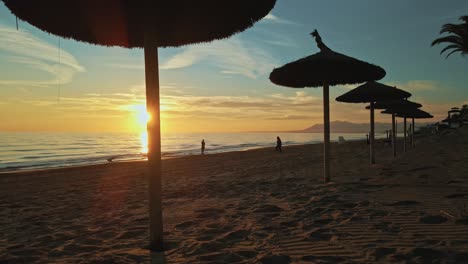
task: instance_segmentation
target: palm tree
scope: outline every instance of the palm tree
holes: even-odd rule
[[[460,24],[451,24],[451,23],[443,25],[440,34],[447,33],[451,35],[443,37],[437,39],[432,42],[431,46],[437,45],[443,43],[449,44],[443,49],[442,48],[441,54],[446,51],[451,50],[446,57],[447,58],[455,52],[459,52],[463,55],[468,54],[468,16],[463,16],[459,19],[464,22]]]

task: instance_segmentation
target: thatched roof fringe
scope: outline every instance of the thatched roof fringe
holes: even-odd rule
[[[329,52],[321,52],[298,60],[287,64],[279,68],[274,69],[270,76],[270,80],[275,84],[293,88],[316,87],[323,86],[325,82],[332,86],[336,85],[355,84],[362,83],[371,80],[377,80],[383,78],[386,74],[384,70],[376,65],[370,64],[336,52],[331,51]]]
[[[370,81],[336,98],[336,100],[340,102],[357,103],[376,102],[388,100],[395,100],[400,99],[407,98],[411,96],[411,94],[403,90],[374,81]]]
[[[398,110],[399,111],[393,110],[386,110],[381,112],[381,113],[386,114],[396,114],[397,117],[404,117],[408,118],[423,119],[432,118],[434,117],[430,114],[422,110],[415,108],[414,109],[410,109]]]
[[[374,105],[374,109],[404,109],[411,109],[418,108],[422,107],[422,105],[418,103],[405,99],[401,100],[397,100],[381,101],[375,103]],[[366,109],[370,109],[369,105],[368,107],[367,105]]]
[[[143,0],[49,0],[34,1],[30,0],[3,0],[6,6],[19,18],[49,33],[62,37],[104,46],[117,46],[129,48],[144,47],[144,16],[146,12]],[[230,1],[208,0],[169,0],[165,1],[157,1],[157,7],[154,11],[154,25],[157,29],[157,47],[173,47],[227,38],[250,27],[257,21],[266,16],[275,5],[276,0],[240,0]]]

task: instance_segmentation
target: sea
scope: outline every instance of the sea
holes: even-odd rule
[[[19,132],[0,132],[0,172],[6,172],[39,169],[75,166],[107,163],[110,157],[115,161],[146,160],[146,147],[147,137],[145,133],[81,133]],[[280,136],[284,146],[293,145],[319,143],[323,142],[323,134],[319,133],[173,133],[162,135],[162,157],[166,158],[200,154],[200,143],[203,138],[206,143],[206,154],[236,151],[244,151],[257,148],[270,147],[274,148],[276,144],[276,137]],[[361,140],[366,138],[365,134],[345,133],[331,134],[331,141],[337,141],[340,135],[346,140]],[[380,133],[377,138],[386,136]]]

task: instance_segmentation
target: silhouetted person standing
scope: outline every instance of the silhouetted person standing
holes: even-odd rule
[[[201,153],[203,156],[205,149],[205,143],[204,138],[201,143]]]
[[[275,150],[276,151],[278,151],[282,152],[282,142],[279,136],[277,136],[277,144]]]

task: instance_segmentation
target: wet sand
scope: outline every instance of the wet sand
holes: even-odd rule
[[[368,150],[365,142],[352,142],[332,145],[332,183],[322,184],[322,144],[285,147],[283,153],[274,152],[274,148],[200,156],[193,156],[164,160],[163,199],[166,243],[167,249],[164,253],[151,253],[145,248],[148,243],[147,182],[144,162],[128,162],[49,170],[0,174],[0,263],[350,263],[468,263],[468,127],[438,135],[418,139],[416,148],[403,153],[399,144],[399,156],[393,160],[391,148],[379,142],[377,146],[376,165],[368,165]]]

